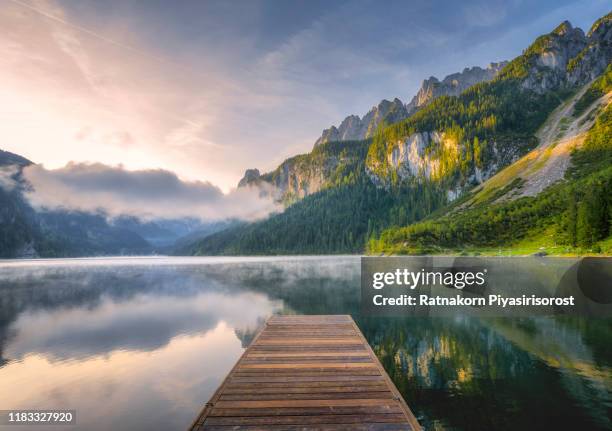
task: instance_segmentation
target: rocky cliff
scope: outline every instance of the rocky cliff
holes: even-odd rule
[[[261,186],[261,192],[269,194],[271,185],[275,198],[288,204],[328,187],[336,185],[357,169],[363,168],[363,164],[369,143],[369,141],[331,141],[315,147],[312,152],[292,157],[286,160],[273,171],[260,175],[258,170],[254,169],[247,170],[244,176],[239,183],[238,187],[253,186]]]
[[[315,141],[315,147],[327,142],[334,141],[360,140],[369,138],[373,136],[377,128],[383,121],[389,124],[395,123],[408,117],[408,112],[401,99],[395,98],[393,101],[383,100],[366,114],[361,118],[356,115],[351,115],[345,118],[338,127],[332,126],[328,129],[323,130],[322,135]]]
[[[386,187],[390,185],[389,178],[380,175],[381,170],[392,169],[395,181],[400,182],[408,181],[417,182],[436,182],[443,183],[446,179],[446,192],[448,201],[452,201],[458,197],[465,188],[480,184],[493,175],[502,167],[511,164],[523,154],[526,147],[533,148],[534,140],[510,142],[506,140],[480,144],[478,148],[474,148],[474,144],[467,146],[452,134],[438,131],[429,132],[425,131],[413,133],[397,141],[383,159],[369,159],[367,164],[366,171],[372,182],[381,187]],[[464,165],[464,174],[457,179],[456,172]]]
[[[578,55],[568,62],[566,68],[568,75],[568,81],[573,84],[581,84],[592,80],[604,71],[608,65],[612,60],[612,12],[595,22],[587,34],[586,45],[578,54]]]
[[[489,75],[497,77],[485,86],[461,95],[450,107],[437,106],[425,115],[425,121],[413,121],[409,118],[403,130],[399,128],[372,145],[376,151],[370,151],[365,168],[373,182],[386,187],[394,182],[407,180],[444,182],[450,201],[463,191],[483,182],[501,168],[513,162],[537,144],[537,138],[534,133],[539,123],[525,124],[517,118],[533,119],[555,107],[561,97],[601,75],[612,59],[612,13],[597,21],[587,34],[565,21],[551,32],[540,37],[518,57],[507,64],[491,65]],[[436,90],[444,86],[450,94],[453,80],[452,75],[440,83],[434,78],[424,81],[421,92],[411,102],[411,107],[422,106],[436,96]],[[483,78],[485,72],[473,69],[463,77]],[[452,116],[452,121],[439,121],[440,117]]]
[[[238,187],[243,187],[256,183],[260,180],[261,175],[259,170],[257,169],[247,169],[242,179],[238,182]]]
[[[487,82],[491,85],[484,98],[473,94],[455,103],[464,104],[460,112],[446,112],[444,106],[435,107],[418,122],[405,128],[409,133],[396,134],[391,142],[383,143],[386,149],[373,158],[370,154],[365,165],[368,174],[374,183],[381,186],[389,184],[390,179],[426,181],[446,180],[449,199],[455,198],[463,191],[484,181],[502,167],[514,161],[537,144],[533,131],[534,125],[549,113],[539,103],[545,101],[558,105],[559,97],[553,93],[563,90],[567,91],[587,83],[603,72],[612,59],[612,13],[597,20],[587,34],[565,21],[551,32],[540,37],[518,57],[510,62],[491,63],[487,68],[473,67],[448,76],[442,80],[432,77],[424,81],[419,91],[406,106],[397,98],[392,101],[383,100],[362,117],[350,114],[340,125],[324,130],[312,153],[289,159],[272,172],[262,175],[256,169],[248,169],[238,186],[266,183],[275,186],[280,200],[290,202],[316,192],[334,183],[332,176],[338,175],[338,167],[356,163],[357,152],[347,155],[351,145],[343,145],[343,153],[334,152],[326,157],[327,149],[317,150],[326,144],[351,141],[368,143],[362,139],[372,138],[381,122],[388,124],[411,123],[413,113],[426,108],[442,95],[458,96],[478,83]],[[469,139],[449,132],[453,125],[460,124],[461,133],[470,135]],[[534,124],[522,125],[520,118],[528,119]],[[524,127],[529,131],[522,135],[514,133]],[[474,116],[469,112],[474,109],[483,111]],[[492,101],[496,107],[489,113]],[[526,95],[517,95],[522,91],[526,91]]]
[[[467,68],[460,72],[449,75],[441,81],[434,77],[424,80],[420,89],[409,104],[405,105],[400,99],[396,98],[392,101],[383,100],[362,117],[351,115],[345,118],[339,126],[333,126],[324,130],[315,143],[315,148],[330,142],[343,142],[364,140],[372,137],[381,123],[392,124],[400,122],[438,97],[445,95],[457,95],[474,84],[493,79],[499,71],[507,62],[492,63],[485,69],[478,67]],[[274,171],[262,176],[258,169],[247,169],[243,177],[238,183],[238,187],[260,184],[264,182],[270,183],[277,188],[279,198],[284,199],[288,197],[292,200],[318,191],[328,182],[330,173],[334,171],[339,163],[346,162],[335,157],[322,163],[310,165],[307,171],[303,169],[306,155],[288,159]]]
[[[610,14],[596,22],[587,34],[565,22],[539,38],[519,56],[506,65],[491,79],[460,91],[461,83],[455,78],[443,79],[444,85],[431,80],[425,82],[413,105],[419,105],[417,113],[377,131],[369,140],[319,142],[312,152],[286,160],[275,171],[261,175],[249,170],[240,185],[273,184],[285,203],[296,202],[284,211],[263,221],[221,233],[200,243],[199,254],[361,252],[360,245],[371,239],[388,226],[405,226],[423,218],[469,191],[464,201],[448,208],[452,215],[431,228],[428,222],[414,231],[424,244],[444,241],[463,247],[470,234],[479,241],[489,234],[496,244],[513,238],[518,231],[522,236],[549,214],[551,222],[556,223],[558,214],[550,212],[552,203],[546,199],[532,208],[522,198],[519,211],[513,206],[504,207],[491,219],[489,203],[529,186],[523,173],[550,172],[549,165],[558,156],[554,152],[565,147],[563,140],[576,123],[587,129],[590,123],[582,122],[585,116],[597,115],[591,93],[578,118],[568,102],[576,97],[582,99],[589,82],[610,64]],[[357,137],[364,133],[363,118],[351,116],[327,138]],[[478,211],[467,216],[457,224],[454,216],[469,204]],[[492,176],[496,186],[475,188]],[[461,93],[439,98],[441,88]],[[398,244],[406,250],[406,241],[402,236]],[[378,242],[393,241],[392,233]],[[557,127],[546,129],[552,118]],[[318,192],[314,195],[297,202],[298,198]],[[600,75],[602,82],[609,82],[608,76]],[[531,159],[531,154],[542,154],[541,158]],[[503,174],[503,181],[499,182],[496,173]],[[583,189],[590,195],[593,187]],[[597,161],[605,167],[606,159]],[[566,206],[563,195],[560,207]]]
[[[510,66],[504,70],[504,74],[513,75],[521,79],[523,88],[541,93],[562,88],[568,88],[586,84],[601,74],[612,60],[612,12],[596,21],[586,35],[580,28],[574,28],[568,20],[562,23],[550,33],[540,37],[519,57],[511,62]]]
[[[436,98],[445,95],[455,96],[475,84],[493,79],[501,69],[505,66],[508,62],[490,63],[486,69],[477,66],[469,68],[465,68],[462,72],[454,73],[445,77],[442,81],[433,76],[423,81],[419,91],[406,106],[400,99],[396,98],[392,101],[383,100],[362,117],[355,115],[350,115],[343,120],[339,126],[333,126],[323,131],[321,136],[315,141],[315,147],[323,143],[333,141],[359,140],[371,138],[378,127],[383,121],[387,124],[394,124],[406,118]]]
[[[445,95],[456,96],[468,88],[478,83],[492,80],[508,62],[500,62],[498,63],[491,63],[484,69],[477,66],[470,68],[465,68],[462,72],[452,74],[447,76],[441,81],[433,76],[423,81],[418,92],[406,106],[408,113],[411,114],[429,103],[436,98]]]

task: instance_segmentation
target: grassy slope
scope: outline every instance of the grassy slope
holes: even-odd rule
[[[504,255],[527,254],[543,251],[549,254],[582,254],[597,253],[612,254],[612,239],[609,225],[612,208],[608,195],[612,178],[612,105],[600,106],[610,101],[612,68],[608,68],[607,72],[586,90],[579,93],[571,102],[571,106],[563,106],[559,109],[583,122],[581,126],[587,125],[588,117],[597,116],[597,121],[583,137],[584,144],[574,150],[571,156],[571,164],[564,179],[535,196],[516,198],[525,182],[545,166],[558,139],[553,139],[548,148],[540,147],[505,169],[458,202],[446,209],[443,213],[434,215],[425,221],[402,228],[385,230],[379,239],[370,241],[367,248],[370,253],[404,254],[421,253],[464,253]],[[588,203],[600,189],[602,206],[598,211],[607,211],[608,227],[602,228],[605,233],[589,240],[568,239],[568,219],[572,217],[568,196],[573,196],[575,209],[587,214]],[[592,98],[594,87],[600,95],[598,109]],[[566,130],[568,123],[557,117],[557,127]],[[589,229],[582,224],[579,229]],[[550,130],[554,136],[556,130]]]
[[[531,76],[546,77],[549,69],[538,65],[538,57],[561,37],[562,24],[550,33],[539,37],[519,56],[512,60],[492,81],[479,83],[469,88],[457,97],[443,96],[436,99],[423,109],[407,119],[378,131],[368,151],[367,167],[385,182],[393,184],[397,181],[397,171],[390,161],[391,155],[401,141],[414,133],[435,131],[443,133],[446,140],[456,146],[457,151],[449,151],[441,144],[432,144],[424,150],[440,161],[439,181],[454,184],[458,177],[468,179],[474,166],[487,166],[490,162],[500,163],[491,143],[495,143],[503,151],[521,155],[532,149],[537,140],[534,135],[550,114],[572,90],[563,86],[541,93],[524,88],[524,80]],[[501,165],[508,164],[511,160],[503,160]]]
[[[459,97],[440,97],[411,118],[380,130],[369,146],[359,146],[366,149],[368,169],[394,186],[387,189],[375,189],[364,174],[363,160],[349,159],[349,163],[342,163],[333,177],[322,190],[292,205],[284,212],[263,221],[218,233],[194,245],[190,252],[196,254],[253,254],[361,252],[367,239],[375,236],[380,229],[392,226],[402,226],[422,218],[441,206],[443,188],[432,184],[413,185],[407,188],[393,178],[393,169],[386,165],[388,154],[399,139],[418,131],[439,130],[454,138],[460,150],[459,157],[445,155],[441,148],[428,149],[439,156],[447,174],[438,185],[469,174],[470,166],[488,163],[492,149],[486,143],[496,141],[499,145],[517,148],[522,143],[524,147],[517,153],[524,154],[536,140],[534,134],[547,117],[559,104],[567,89],[539,94],[521,89],[521,81],[535,66],[535,57],[546,47],[548,39],[556,37],[554,32],[540,38],[522,55],[513,60],[494,81],[473,86]],[[390,234],[403,232],[405,228],[391,227],[379,241],[369,241],[368,246],[372,252],[409,252],[422,248],[422,244],[403,246],[404,241]],[[489,203],[522,184],[514,175],[510,175],[511,182],[503,181],[480,204]],[[324,163],[324,158],[314,157],[314,153],[287,160],[307,171],[313,162]],[[552,150],[547,150],[528,168],[538,170],[544,166],[552,154]],[[562,206],[558,202],[548,203],[539,209],[543,225],[552,205]],[[278,170],[263,176],[272,182],[282,171]],[[321,146],[321,157],[327,151],[326,147]],[[432,242],[424,241],[427,248]],[[450,207],[459,208],[457,202]]]

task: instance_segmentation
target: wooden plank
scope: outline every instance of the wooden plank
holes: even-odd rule
[[[248,417],[271,416],[288,416],[297,415],[302,416],[339,415],[359,415],[382,414],[403,414],[401,407],[397,405],[383,405],[381,406],[349,406],[319,407],[285,408],[264,408],[250,409],[246,411],[238,409],[228,409],[212,408],[208,417],[230,417],[237,416],[244,417],[245,412],[248,413]]]
[[[236,430],[249,431],[334,431],[347,431],[347,427],[352,431],[411,431],[412,429],[409,424],[395,423],[361,423],[359,424],[324,424],[302,425],[266,425],[260,426],[256,425],[232,426],[234,425],[226,426],[204,425],[203,429],[210,431],[232,431]]]
[[[276,388],[281,389],[286,389],[290,388],[294,389],[307,388],[324,388],[353,387],[366,388],[371,386],[375,387],[379,386],[386,387],[386,383],[379,380],[367,381],[329,381],[307,382],[245,382],[236,382],[233,380],[226,385],[226,390],[257,389],[272,389]]]
[[[275,316],[271,317],[191,426],[191,431],[208,430],[346,430],[421,430],[419,425],[351,317],[346,315],[322,316]]]
[[[359,349],[359,346],[351,345],[346,346],[342,345],[326,346],[300,346],[292,345],[278,346],[271,345],[273,346],[259,346],[252,351],[257,353],[274,352],[288,352],[292,353],[299,352],[337,352],[339,353],[348,351],[352,352],[365,351],[364,349]]]
[[[239,409],[260,408],[265,407],[269,408],[280,407],[298,407],[353,406],[378,405],[386,405],[391,402],[389,399],[355,398],[351,399],[322,399],[290,400],[284,399],[278,400],[237,400],[217,401],[214,405],[219,408],[232,408]]]
[[[256,386],[250,385],[245,387],[232,385],[233,386],[228,386],[224,392],[224,395],[231,394],[282,394],[305,393],[322,393],[327,392],[331,393],[338,392],[342,393],[353,392],[362,392],[387,391],[386,385],[379,383],[375,385],[355,385],[333,386],[302,386],[298,387],[292,386],[289,387],[285,386]]]
[[[295,352],[287,353],[289,352],[249,353],[245,358],[246,360],[251,361],[257,360],[274,361],[301,361],[305,358],[315,358],[322,361],[326,359],[335,360],[347,360],[351,359],[358,360],[371,358],[366,351],[358,352],[351,351],[349,352],[317,352],[315,351],[311,352],[305,351],[307,352]]]
[[[295,357],[273,358],[246,358],[244,362],[245,365],[252,364],[266,364],[270,365],[279,364],[294,364],[298,365],[306,362],[316,364],[326,364],[357,363],[369,363],[369,357],[340,356],[338,357],[328,357],[307,356],[303,357]]]
[[[267,394],[263,393],[253,394],[245,394],[241,393],[235,394],[229,394],[223,393],[219,399],[221,401],[259,401],[264,400],[268,401],[287,400],[335,400],[358,399],[389,399],[394,396],[388,391],[353,392],[348,391],[344,392],[320,392],[316,391],[297,393],[289,393],[281,394],[277,393]]]
[[[398,412],[393,414],[379,414],[357,415],[332,415],[304,416],[261,417],[210,417],[204,422],[208,425],[287,425],[312,424],[348,424],[368,422],[381,423],[402,423],[406,420],[403,415]]]
[[[303,369],[316,368],[320,369],[331,368],[339,369],[354,368],[376,368],[376,365],[370,362],[340,362],[336,363],[318,362],[302,362],[280,363],[276,361],[269,363],[249,363],[247,362],[243,363],[241,369],[287,369]]]
[[[280,338],[282,339],[264,337],[259,343],[260,346],[273,345],[308,345],[315,346],[325,344],[329,344],[336,345],[334,344],[347,345],[361,345],[361,341],[358,337],[350,338],[336,338],[332,339],[324,338]]]
[[[326,376],[268,376],[240,377],[233,376],[231,379],[232,382],[240,383],[263,382],[269,383],[278,382],[286,383],[305,382],[318,382],[322,381],[329,382],[344,382],[348,381],[352,382],[375,381],[384,381],[383,377],[379,375],[371,376],[351,376],[330,375]]]

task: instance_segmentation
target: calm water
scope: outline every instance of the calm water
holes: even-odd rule
[[[359,259],[354,257],[302,258],[182,258],[98,259],[0,263],[0,409],[76,409],[78,426],[65,429],[94,430],[116,430],[185,429],[228,372],[266,318],[275,313],[325,314],[351,313],[423,426],[429,430],[486,430],[549,429],[595,430],[612,429],[612,321],[599,319],[555,318],[488,319],[468,318],[359,318]]]

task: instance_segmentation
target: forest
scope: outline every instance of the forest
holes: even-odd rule
[[[404,184],[400,187],[389,189],[376,187],[365,174],[363,159],[350,175],[340,177],[336,185],[309,196],[291,205],[283,212],[261,221],[216,233],[193,245],[187,252],[200,255],[213,254],[282,254],[361,253],[368,239],[377,237],[388,226],[403,226],[418,220],[446,203],[446,194],[434,185],[415,184]]]
[[[535,197],[525,197],[509,202],[491,203],[495,196],[466,211],[450,211],[445,215],[401,228],[392,228],[383,232],[379,239],[371,239],[367,246],[370,253],[427,253],[445,250],[458,250],[483,247],[506,247],[528,237],[538,237],[544,232],[551,230],[555,243],[568,246],[568,250],[590,250],[594,252],[610,252],[608,243],[604,241],[605,251],[599,243],[610,236],[612,216],[612,165],[612,106],[609,105],[599,116],[589,132],[584,145],[572,153],[572,163],[564,181],[550,187]],[[511,186],[520,187],[520,179]]]
[[[342,161],[329,176],[323,189],[300,200],[286,195],[286,211],[258,222],[241,225],[212,235],[184,250],[191,254],[295,254],[358,253],[387,254],[453,252],[473,248],[507,247],[529,238],[536,240],[544,235],[556,245],[563,245],[570,252],[611,252],[612,244],[606,240],[611,232],[612,206],[610,199],[612,171],[612,140],[610,110],[588,113],[590,119],[598,117],[583,146],[571,155],[572,163],[565,180],[548,188],[538,195],[509,201],[495,201],[498,197],[522,186],[522,178],[516,177],[486,200],[467,209],[460,209],[460,205],[471,197],[470,191],[448,206],[447,190],[464,182],[470,173],[494,161],[500,149],[521,156],[537,145],[536,132],[553,110],[577,91],[576,86],[562,85],[546,91],[535,91],[522,85],[525,75],[539,72],[533,58],[552,44],[557,30],[540,37],[521,55],[508,64],[495,79],[472,86],[458,96],[441,96],[409,118],[398,123],[379,127],[372,141],[329,142],[316,148],[312,153],[295,157],[285,162],[299,164],[306,168],[314,164],[322,164],[332,156]],[[396,167],[389,165],[389,154],[399,141],[414,133],[438,130],[457,144],[458,152],[448,152],[440,142],[427,147],[426,151],[438,159],[443,169],[442,177],[426,179],[416,177],[400,179]],[[573,116],[578,117],[597,99],[611,90],[612,66],[608,67],[575,104]],[[283,172],[279,169],[263,177],[272,182]]]

